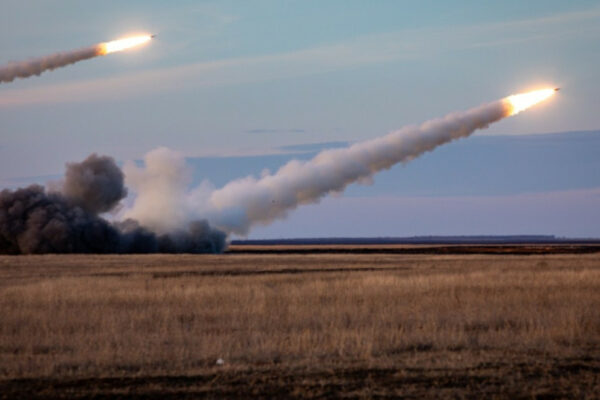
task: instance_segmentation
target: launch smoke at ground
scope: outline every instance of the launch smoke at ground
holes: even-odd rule
[[[48,191],[43,187],[35,185],[13,191],[7,190],[0,191],[0,254],[79,253],[152,253],[156,252],[179,253],[221,253],[226,245],[226,234],[210,227],[206,221],[189,221],[168,232],[154,232],[142,226],[132,218],[114,225],[97,214],[113,210],[127,194],[123,174],[112,158],[92,155],[82,162],[68,164],[64,181],[55,185]]]
[[[40,75],[41,73],[63,67],[88,59],[108,54],[113,52],[122,51],[144,43],[150,40],[152,36],[143,35],[99,44],[81,49],[53,54],[43,57],[20,62],[11,62],[4,66],[0,67],[0,82],[10,82],[18,78],[25,78],[36,75]]]
[[[155,149],[146,155],[143,168],[133,162],[125,163],[123,174],[112,158],[92,155],[83,162],[68,164],[64,181],[53,185],[49,191],[36,185],[14,191],[6,190],[0,192],[0,254],[84,252],[88,253],[209,252],[223,252],[227,233],[246,235],[254,225],[270,223],[303,204],[315,203],[328,194],[342,191],[354,182],[368,182],[377,172],[411,160],[448,142],[471,135],[475,131],[523,110],[554,95],[554,88],[509,97],[462,112],[455,113],[414,126],[410,126],[381,137],[353,145],[347,148],[323,151],[309,161],[290,161],[273,174],[265,173],[260,178],[248,177],[233,181],[218,190],[206,182],[190,190],[191,174],[182,155],[166,148]],[[127,194],[125,183],[136,193],[133,205],[122,213],[126,219],[112,224],[98,215],[115,209]]]

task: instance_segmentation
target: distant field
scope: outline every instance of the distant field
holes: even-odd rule
[[[383,254],[424,254],[437,255],[460,254],[489,254],[512,255],[529,255],[538,254],[542,255],[561,254],[581,254],[600,253],[600,243],[564,243],[558,244],[554,243],[532,244],[478,244],[467,243],[463,244],[332,244],[323,245],[317,244],[255,244],[233,245],[226,251],[230,254],[329,254],[340,253]]]
[[[600,390],[600,255],[588,249],[546,246],[519,247],[489,246],[476,251],[437,253],[429,246],[310,246],[235,246],[225,255],[0,256],[0,398],[82,398],[114,395],[162,399],[199,395],[218,398],[245,398],[249,394],[271,397],[411,397],[596,398]]]

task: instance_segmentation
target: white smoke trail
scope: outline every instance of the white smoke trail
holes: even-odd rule
[[[183,159],[179,154],[161,149],[163,164],[147,160],[146,168],[125,168],[127,183],[138,191],[138,199],[126,215],[137,219],[144,225],[155,226],[166,223],[170,218],[179,222],[183,219],[189,220],[201,217],[208,219],[211,224],[229,233],[246,235],[254,224],[266,224],[286,216],[288,212],[303,204],[315,203],[328,194],[342,191],[351,183],[369,180],[376,172],[387,169],[400,162],[407,162],[450,141],[471,135],[476,129],[481,129],[513,113],[510,101],[504,99],[462,112],[452,113],[442,118],[428,121],[419,126],[410,126],[375,139],[355,144],[347,148],[323,151],[309,161],[290,161],[275,173],[256,178],[252,176],[233,181],[216,191],[204,186],[192,192],[185,191],[182,184],[177,184],[175,190],[159,183],[168,181],[178,174],[186,172],[182,162],[173,162],[173,157]],[[144,181],[154,189],[144,190]],[[159,197],[151,193],[160,191]]]
[[[93,46],[68,52],[60,52],[40,58],[19,62],[12,62],[0,68],[0,82],[10,82],[17,78],[26,78],[35,75],[40,75],[41,73],[65,66],[100,55],[98,46]]]
[[[443,118],[428,121],[419,126],[408,127],[379,138],[355,144],[347,148],[324,151],[308,162],[291,161],[275,173],[258,179],[250,177],[232,182],[211,194],[209,201],[213,208],[213,214],[209,218],[216,225],[229,232],[246,235],[253,224],[267,224],[276,219],[284,218],[288,212],[303,204],[314,203],[329,193],[342,191],[351,183],[370,178],[376,172],[387,169],[400,162],[407,162],[422,154],[450,141],[471,135],[475,130],[484,128],[508,115],[511,111],[503,100],[462,112],[450,114]],[[230,217],[237,214],[237,218]]]

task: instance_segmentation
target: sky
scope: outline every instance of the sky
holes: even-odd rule
[[[416,160],[376,175],[372,186],[352,185],[346,192],[294,211],[288,219],[251,231],[250,238],[496,234],[551,234],[574,237],[600,237],[600,162],[596,159],[600,146],[600,86],[597,75],[600,65],[600,5],[595,1],[414,2],[402,1],[177,1],[82,2],[78,1],[3,0],[0,22],[0,64],[82,47],[136,33],[158,34],[149,46],[92,60],[0,86],[0,188],[13,188],[35,182],[44,183],[61,175],[66,162],[80,160],[94,152],[113,156],[120,162],[142,159],[145,153],[163,145],[186,154],[197,182],[207,179],[217,186],[250,174],[259,175],[264,168],[275,169],[292,159],[309,159],[319,151],[381,136],[390,131],[517,93],[546,86],[563,88],[551,101],[496,124],[475,136],[443,147]]]

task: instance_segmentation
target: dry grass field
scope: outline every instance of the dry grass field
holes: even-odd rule
[[[150,399],[278,397],[421,398],[598,398],[600,394],[600,254],[447,254],[404,254],[371,246],[367,252],[270,252],[253,246],[250,253],[239,247],[224,255],[0,256],[0,398],[146,398]]]

